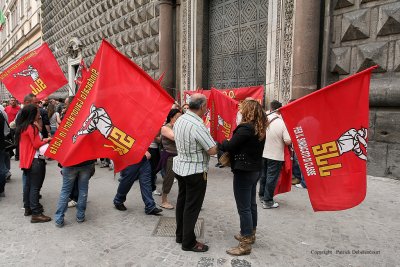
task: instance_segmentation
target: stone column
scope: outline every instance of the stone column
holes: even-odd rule
[[[173,37],[173,0],[160,0],[159,3],[160,17],[159,24],[159,65],[160,75],[165,72],[165,75],[161,84],[167,91],[171,96],[175,98],[174,91],[174,67],[175,69],[174,60]]]
[[[296,1],[295,11],[295,15],[293,53],[293,66],[292,89],[292,98],[299,98],[312,92],[317,89],[318,69],[319,43],[320,17],[320,0],[309,0],[307,1]]]

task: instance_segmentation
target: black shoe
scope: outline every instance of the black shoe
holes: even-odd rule
[[[176,243],[182,243],[182,238],[180,237],[176,237]]]
[[[32,212],[30,208],[25,208],[24,216],[28,216],[32,215]]]
[[[127,209],[123,203],[119,204],[114,204],[116,209],[122,211],[126,211]]]
[[[15,161],[19,161],[19,157],[15,157]]]
[[[163,211],[163,210],[156,207],[157,208],[155,208],[149,213],[147,214],[150,215],[159,215],[159,213]]]
[[[195,246],[191,248],[188,248],[182,247],[182,250],[186,251],[201,252],[207,252],[209,248],[208,246],[202,243],[198,242],[197,242]]]

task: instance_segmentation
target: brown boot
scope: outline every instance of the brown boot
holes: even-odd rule
[[[256,235],[255,237],[256,231],[255,229],[254,229],[251,236],[250,237],[250,242],[251,240],[250,244],[254,244],[256,240]],[[234,238],[239,241],[242,241],[243,237],[244,238],[241,234],[240,231],[238,234],[234,235]]]
[[[236,247],[234,247],[226,251],[227,253],[233,256],[249,255],[251,252],[251,245],[250,243],[251,241],[249,237],[244,237],[243,236],[242,241],[240,241],[238,246]]]
[[[44,214],[41,214],[37,215],[32,215],[31,219],[31,223],[42,223],[51,221],[51,218],[47,216],[44,215]]]

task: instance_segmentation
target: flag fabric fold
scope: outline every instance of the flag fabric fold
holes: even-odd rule
[[[46,97],[68,83],[64,75],[55,58],[46,42],[38,48],[26,54],[0,74],[0,79],[12,95],[21,102],[27,94],[32,93],[39,99]]]
[[[290,192],[292,187],[292,158],[288,146],[285,146],[284,151],[284,163],[282,167],[280,175],[277,181],[277,183],[274,192],[274,196],[280,194]]]
[[[149,146],[161,127],[174,101],[160,85],[141,69],[107,42],[104,39],[89,70],[88,75],[84,75],[82,83],[64,118],[46,152],[46,156],[56,159],[64,166],[71,166],[87,160],[99,158],[111,158],[114,162],[115,172],[119,172],[127,166],[139,162],[143,157]]]
[[[311,203],[315,211],[329,211],[349,209],[361,203],[364,199],[366,194],[367,135],[369,120],[369,89],[371,72],[375,68],[373,67],[338,82],[317,91],[280,108],[281,113],[293,143],[294,149],[299,160],[299,164],[306,182]]]

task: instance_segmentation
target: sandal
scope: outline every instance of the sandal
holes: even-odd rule
[[[206,245],[202,243],[198,242],[197,242],[195,246],[191,248],[186,248],[182,247],[182,250],[187,251],[200,252],[204,252],[208,251],[209,247]]]
[[[167,203],[164,203],[160,204],[160,207],[164,209],[170,210],[174,209],[174,206],[170,205],[172,204]]]

